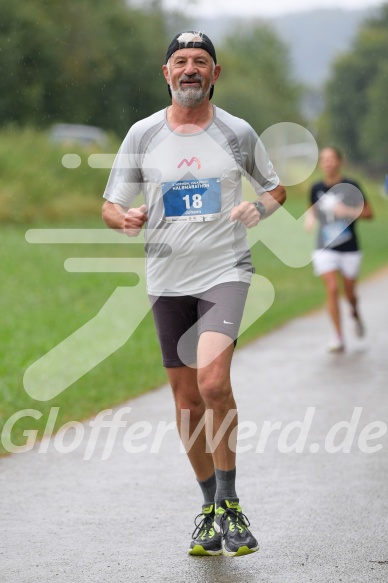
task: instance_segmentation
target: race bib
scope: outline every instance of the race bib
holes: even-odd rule
[[[209,179],[197,180],[195,179],[162,183],[162,188],[165,217],[166,222],[184,221],[189,222],[208,221],[212,221],[218,218],[221,212],[221,186],[220,179],[211,178]]]
[[[322,229],[322,233],[323,243],[324,247],[330,247],[337,246],[344,243],[352,238],[352,233],[350,229],[346,220],[339,220],[332,223],[325,225]]]

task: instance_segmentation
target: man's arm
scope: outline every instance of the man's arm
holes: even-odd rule
[[[137,236],[140,232],[144,224],[148,219],[147,212],[147,208],[144,204],[139,208],[133,208],[127,209],[118,204],[106,201],[102,208],[102,218],[109,228],[119,230],[128,236]]]
[[[279,184],[276,188],[270,191],[266,191],[263,195],[260,196],[260,201],[264,206],[266,210],[265,217],[269,216],[274,212],[281,206],[283,205],[286,199],[286,191],[284,187]]]
[[[248,201],[244,201],[232,209],[231,216],[232,221],[237,220],[241,221],[247,228],[251,228],[257,225],[260,220],[269,216],[281,206],[283,205],[286,199],[286,189],[281,185],[279,185],[271,191],[267,191],[262,195],[260,197],[260,202],[264,207],[265,211],[262,217],[254,204]]]

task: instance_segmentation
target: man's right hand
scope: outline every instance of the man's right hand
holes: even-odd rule
[[[145,222],[148,220],[147,209],[146,205],[143,205],[139,208],[132,208],[128,210],[124,217],[124,232],[126,235],[131,237],[138,236]]]

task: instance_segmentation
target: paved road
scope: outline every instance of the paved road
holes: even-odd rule
[[[169,582],[208,583],[386,582],[388,578],[388,450],[387,435],[381,435],[388,420],[387,388],[388,336],[388,278],[386,274],[362,285],[362,306],[368,327],[367,340],[356,340],[347,321],[348,351],[342,355],[328,355],[323,348],[331,333],[326,314],[320,312],[298,319],[235,353],[232,374],[244,438],[238,443],[249,450],[238,454],[238,493],[262,547],[260,553],[235,559],[190,557],[185,553],[191,536],[193,516],[200,510],[201,499],[186,457],[181,451],[176,431],[169,430],[161,441],[163,426],[173,422],[173,406],[168,386],[125,404],[105,418],[122,415],[126,427],[120,428],[116,439],[107,439],[107,427],[95,438],[89,423],[49,441],[41,442],[47,453],[33,451],[0,459],[0,514],[1,518],[0,583],[98,583],[110,580],[116,583]],[[85,429],[84,441],[73,453],[57,453],[58,447],[70,447]],[[354,418],[349,431],[336,425]],[[371,454],[361,450],[381,444],[380,450]],[[274,424],[272,433],[265,439],[267,424]],[[351,452],[333,451],[342,446]],[[295,446],[301,451],[285,452]]]

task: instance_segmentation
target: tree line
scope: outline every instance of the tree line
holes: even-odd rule
[[[62,0],[58,2],[35,0],[19,3],[0,0],[0,69],[2,84],[0,95],[0,127],[11,123],[45,128],[55,122],[80,123],[95,125],[115,132],[121,139],[133,123],[168,105],[169,98],[161,69],[168,44],[176,32],[192,28],[184,17],[162,10],[161,0],[145,0],[141,8],[132,6],[125,0]],[[388,3],[361,27],[350,51],[337,59],[333,66],[331,76],[324,90],[325,108],[318,127],[317,138],[321,145],[330,142],[342,147],[351,161],[379,172],[386,172],[388,144]],[[214,102],[236,116],[245,118],[260,133],[272,124],[284,121],[304,123],[301,107],[303,88],[294,80],[288,48],[267,23],[253,21],[249,24],[236,24],[233,34],[216,45],[218,59],[224,68],[215,90]]]
[[[7,0],[0,0],[0,69],[4,88],[0,93],[0,127],[12,123],[43,128],[55,122],[80,123],[95,125],[116,132],[121,138],[133,123],[168,105],[169,97],[161,68],[169,42],[177,32],[191,26],[182,17],[163,11],[159,0],[143,3],[141,8],[131,6],[124,0],[62,0],[58,3],[47,0],[30,0],[20,3],[12,3]],[[232,39],[226,39],[217,47],[218,59],[225,67],[216,91],[214,101],[232,113],[248,120],[259,133],[273,123],[286,120],[297,121],[301,119],[299,112],[300,90],[291,77],[287,48],[267,26],[257,25],[235,31]]]
[[[333,67],[332,75],[325,89],[325,98],[326,108],[321,121],[322,134],[329,140],[333,141],[344,150],[353,163],[361,164],[371,171],[378,173],[387,173],[388,163],[388,4],[384,4],[376,15],[367,20],[361,27],[350,51],[338,58]]]

